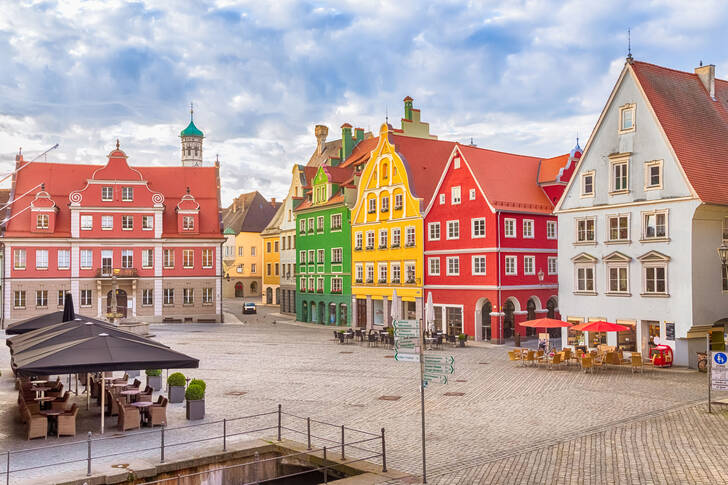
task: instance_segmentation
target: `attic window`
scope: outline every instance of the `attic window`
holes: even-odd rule
[[[40,214],[36,216],[36,228],[39,229],[48,229],[49,225],[49,216],[46,214]]]
[[[619,126],[619,133],[624,133],[633,132],[635,129],[635,104],[627,104],[619,108],[620,117]]]
[[[194,230],[194,217],[192,216],[184,216],[183,221],[183,230],[187,231],[191,231]]]
[[[113,187],[109,186],[106,186],[102,187],[102,200],[105,201],[109,201],[113,200]]]
[[[382,167],[382,177],[383,179],[387,179],[388,177],[388,164],[386,163],[384,163]]]
[[[459,169],[460,167],[460,159],[459,157],[455,157],[453,160],[454,165],[454,169]]]
[[[133,201],[133,187],[123,187],[122,190],[122,201]]]

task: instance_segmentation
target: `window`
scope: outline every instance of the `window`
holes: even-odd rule
[[[379,249],[383,249],[387,247],[388,237],[388,231],[385,229],[380,229],[379,232]]]
[[[410,226],[406,227],[406,245],[409,247],[413,247],[415,244],[415,227],[413,226]]]
[[[36,250],[35,254],[36,262],[36,269],[44,270],[48,269],[48,252],[47,248],[42,250]]]
[[[524,256],[524,274],[527,275],[534,275],[535,273],[535,256]]]
[[[727,292],[728,292],[728,265],[722,265],[722,291]]]
[[[152,230],[153,228],[153,216],[151,215],[143,215],[142,218],[142,229],[145,230]]]
[[[276,276],[279,276],[280,272],[279,269],[279,265],[278,263],[274,263],[275,273]]]
[[[183,304],[186,305],[190,305],[194,304],[194,289],[192,288],[184,288],[183,291]]]
[[[26,267],[26,249],[15,249],[13,251],[14,269],[19,270],[24,270]]]
[[[187,249],[183,250],[183,267],[186,268],[192,268],[194,265],[194,253],[192,249]]]
[[[657,161],[651,161],[645,163],[645,190],[662,189],[662,169],[663,163],[661,159]]]
[[[454,169],[459,169],[460,167],[460,159],[459,157],[455,157],[453,160],[453,165]]]
[[[311,277],[309,277],[308,280],[308,290],[311,292],[315,291],[315,279]]]
[[[628,104],[619,108],[620,112],[619,133],[624,133],[631,132],[635,130],[635,104]]]
[[[314,232],[314,219],[315,218],[312,217],[308,218],[308,222],[307,224],[309,234]]]
[[[36,307],[47,307],[48,305],[48,290],[36,290]]]
[[[366,268],[366,282],[369,283],[373,283],[374,281],[374,268],[373,263],[367,263]]]
[[[416,274],[415,263],[413,262],[406,262],[405,265],[405,269],[406,283],[410,284],[414,284],[416,281]]]
[[[469,200],[471,200],[471,201],[476,199],[476,190],[474,189],[470,189],[469,192]]]
[[[372,198],[371,197],[368,201],[368,213],[375,213],[376,211],[376,199]]]
[[[101,250],[101,274],[104,276],[111,276],[113,267],[113,250]]]
[[[440,205],[444,205],[446,201],[446,195],[444,194],[440,194],[439,197],[439,203]]]
[[[391,247],[394,248],[399,248],[401,243],[401,229],[399,228],[392,228],[392,234],[391,236],[392,240]]]
[[[626,264],[611,264],[607,266],[608,270],[608,292],[613,293],[628,293],[628,268]]]
[[[581,197],[594,197],[594,171],[590,171],[582,174],[581,177]]]
[[[625,214],[621,215],[608,216],[609,232],[608,237],[609,241],[627,241],[629,238],[629,216]]]
[[[522,225],[523,223],[523,237],[526,238],[534,238],[534,221],[529,219],[524,219]]]
[[[391,282],[394,284],[399,284],[401,281],[401,270],[400,263],[396,262],[392,262],[391,265]]]
[[[250,256],[256,256],[256,247],[254,246],[253,245],[250,249]]]
[[[663,239],[667,237],[667,210],[664,211],[643,213],[643,240],[658,239]]]
[[[378,266],[379,279],[378,280],[379,283],[382,284],[387,282],[387,264],[385,263],[380,263]]]
[[[340,230],[342,227],[342,218],[341,214],[332,214],[330,218],[331,230]]]
[[[142,305],[145,306],[149,306],[153,305],[153,289],[143,289],[142,292]]]
[[[132,230],[133,228],[133,217],[128,215],[123,215],[122,218],[122,229],[125,230]]]
[[[300,291],[306,291],[306,278],[301,276],[299,286],[300,284]]]
[[[88,249],[80,249],[80,265],[81,269],[88,269],[92,268],[93,264],[93,255],[92,250]]]
[[[476,218],[471,220],[471,238],[485,238],[485,218]]]
[[[366,248],[369,249],[373,249],[374,247],[375,241],[374,232],[372,229],[371,231],[367,231],[366,236],[367,234],[367,243]]]
[[[505,275],[517,275],[517,256],[505,256]]]
[[[594,264],[586,265],[577,265],[576,270],[576,292],[595,292],[594,277]]]
[[[325,263],[325,250],[323,249],[318,249],[317,252],[317,263],[321,264]]]
[[[335,277],[331,279],[331,292],[334,293],[342,293],[343,291],[343,279],[341,278]]]
[[[109,186],[105,186],[103,187],[102,188],[102,201],[109,201],[113,200],[113,187]]]
[[[332,248],[331,253],[331,257],[332,263],[340,264],[343,260],[343,249],[341,248]]]
[[[188,231],[193,231],[194,229],[194,216],[184,216],[183,219],[183,230]]]
[[[299,253],[299,261],[301,264],[305,264],[306,262],[306,251],[304,250],[300,250]]]
[[[549,256],[548,259],[548,274],[551,275],[557,275],[558,273],[558,259],[557,257]]]
[[[202,249],[202,267],[205,268],[212,268],[213,264],[213,250],[208,248],[204,249]]]
[[[486,275],[486,256],[472,256],[472,275]]]
[[[36,217],[36,228],[39,229],[48,229],[49,225],[49,216],[46,214],[38,214]]]
[[[666,270],[667,272],[666,264],[652,264],[644,266],[644,276],[645,280],[644,291],[645,294],[667,294],[666,279]]]
[[[154,258],[153,257],[153,250],[151,249],[143,249],[142,252],[142,268],[151,268],[153,265]]]
[[[133,187],[122,187],[122,201],[133,201]]]
[[[254,262],[252,265],[251,263],[251,273],[256,273],[257,270],[256,265]]]
[[[453,221],[447,221],[447,238],[448,240],[455,239],[459,239],[459,223],[458,219]]]
[[[363,237],[362,232],[356,232],[355,235],[355,250],[361,250],[363,246]]]
[[[307,220],[303,219],[299,221],[299,231],[301,235],[305,235],[306,229],[306,221]]]
[[[14,308],[19,309],[25,308],[26,304],[26,293],[23,289],[19,291],[15,291],[14,294]]]
[[[516,224],[516,220],[514,219],[506,218],[508,219],[504,219],[504,236],[508,238],[515,238],[516,236],[516,229],[515,231]]]
[[[93,226],[93,216],[91,215],[81,215],[80,218],[81,226],[81,230],[91,230]]]
[[[80,306],[85,307],[90,307],[92,304],[92,290],[90,289],[84,289],[80,290]]]
[[[173,305],[174,303],[174,288],[165,288],[163,291],[163,303],[166,305]]]
[[[311,249],[313,250],[308,250],[308,263],[310,264],[314,264],[315,262],[315,250]]]
[[[279,242],[280,241],[276,240],[274,242],[274,252],[277,253],[279,252]],[[285,241],[285,239],[282,240]]]
[[[359,263],[355,265],[355,282],[358,283],[362,283],[363,281],[363,264]]]
[[[244,256],[244,248],[245,247],[241,246],[239,247],[238,248],[238,257],[240,257]]]
[[[628,161],[623,159],[622,159],[611,162],[612,175],[611,182],[611,188],[612,192],[624,192],[628,190]]]
[[[595,220],[593,217],[587,218],[577,219],[577,242],[595,242]]]
[[[459,257],[455,256],[455,257],[446,257],[447,267],[447,276],[455,276],[459,275]]]
[[[59,270],[68,269],[70,268],[70,251],[66,249],[59,249],[57,253],[57,257],[58,263],[57,265]]]
[[[428,226],[428,240],[434,241],[439,240],[440,240],[440,224],[439,222],[435,222],[433,223],[429,223]]]
[[[547,221],[547,239],[557,239],[557,222],[555,221]]]
[[[121,261],[121,267],[126,269],[134,267],[133,266],[133,250],[124,249],[126,250],[122,250]]]
[[[389,197],[387,196],[383,196],[381,202],[381,206],[380,210],[381,212],[385,212],[389,211]]]
[[[451,204],[455,205],[460,204],[461,200],[461,187],[459,186],[455,186],[451,188]]]
[[[266,245],[266,252],[269,253],[271,252],[272,247],[271,242],[267,242]]]
[[[434,258],[428,258],[429,274],[429,275],[434,276],[439,276],[440,274],[440,258],[436,257],[432,257]]]
[[[323,293],[324,289],[324,278],[320,277],[318,278],[317,279],[317,292],[322,293]]]
[[[394,199],[394,209],[397,210],[401,210],[403,206],[403,195],[401,194],[395,194]]]
[[[175,264],[175,254],[173,249],[164,249],[163,254],[163,264],[164,268],[173,268]]]
[[[109,215],[103,215],[101,218],[101,224],[102,230],[109,230],[113,229],[113,216]]]
[[[317,231],[321,233],[324,229],[324,217],[322,216],[318,216],[316,220]]]
[[[64,306],[65,302],[65,296],[66,290],[58,290],[57,295],[57,306],[61,307]]]
[[[239,273],[243,273],[244,271],[244,264],[238,264],[236,268],[236,272]]]

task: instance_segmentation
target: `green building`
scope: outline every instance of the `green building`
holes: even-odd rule
[[[305,199],[295,210],[297,229],[295,243],[297,254],[296,264],[297,286],[296,308],[297,320],[332,325],[349,326],[351,319],[351,250],[350,207],[355,202],[356,192],[352,177],[352,170],[323,164],[317,170],[309,187],[304,188]]]

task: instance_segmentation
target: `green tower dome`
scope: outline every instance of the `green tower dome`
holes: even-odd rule
[[[180,132],[180,136],[183,137],[191,136],[204,137],[204,135],[195,125],[192,119],[188,125],[185,129]]]

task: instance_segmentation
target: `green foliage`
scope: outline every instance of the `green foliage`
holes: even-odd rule
[[[205,390],[202,386],[198,384],[194,384],[190,383],[186,390],[185,394],[185,398],[190,401],[195,400],[200,400],[204,399]]]
[[[186,381],[185,377],[182,373],[178,372],[176,372],[168,376],[167,383],[170,386],[176,386],[181,387],[185,386]]]
[[[467,335],[463,333],[461,333],[458,335],[458,339],[462,341],[467,339]]]
[[[147,376],[161,376],[162,372],[162,370],[160,369],[147,369],[145,372]]]
[[[203,392],[204,393],[206,389],[206,384],[203,380],[199,379],[193,379],[189,382],[189,386],[195,385],[199,385],[202,388]]]
[[[394,331],[393,327],[388,327],[387,330],[389,336],[392,337],[394,335]]]

